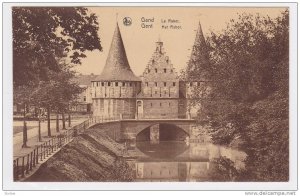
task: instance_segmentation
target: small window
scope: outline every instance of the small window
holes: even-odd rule
[[[173,82],[173,86],[176,86],[176,82]]]
[[[156,74],[158,70],[156,69],[158,68],[155,68],[155,72]]]
[[[170,108],[171,104],[169,101],[169,106]]]
[[[156,88],[158,85],[156,81],[155,84]]]
[[[164,67],[164,73],[168,72],[167,71],[166,67],[165,69]]]
[[[118,82],[115,82],[115,86],[118,86]]]
[[[150,73],[150,69],[148,69],[148,73]]]
[[[125,86],[125,82],[123,82],[122,84],[123,88]]]
[[[145,83],[148,88],[148,82]]]
[[[101,85],[104,86],[104,82],[101,82]]]
[[[162,106],[162,103],[160,103],[160,106]]]
[[[167,86],[167,82],[164,82],[164,86],[166,87]]]
[[[97,88],[98,86],[98,81],[96,84]]]
[[[132,84],[132,83],[130,82],[129,84],[131,88]]]
[[[110,86],[110,82],[108,82],[108,86]]]
[[[171,73],[173,73],[173,69],[171,69]]]
[[[83,100],[86,101],[86,96],[84,96]]]
[[[190,86],[193,86],[193,82],[190,82]]]

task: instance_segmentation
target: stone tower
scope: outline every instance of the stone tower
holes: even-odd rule
[[[156,44],[155,50],[146,68],[143,73],[142,78],[142,90],[138,97],[138,103],[137,101],[138,109],[137,113],[139,118],[178,118],[178,109],[179,87],[179,81],[178,76],[169,58],[165,53],[162,41],[158,40]]]
[[[93,115],[96,116],[118,117],[127,118],[134,118],[136,114],[136,101],[137,95],[140,91],[141,79],[134,75],[130,67],[127,57],[122,38],[118,24],[117,24],[115,29],[106,63],[102,72],[100,76],[93,81],[92,82]]]
[[[209,55],[208,50],[200,22],[199,24],[196,35],[191,54],[190,58],[188,62],[187,75],[187,80],[180,83],[180,89],[182,93],[186,99],[186,108],[186,113],[194,117],[196,116],[198,111],[201,106],[198,101],[195,105],[194,100],[198,100],[203,98],[205,94],[209,94],[209,81],[210,77],[206,71],[209,67]]]

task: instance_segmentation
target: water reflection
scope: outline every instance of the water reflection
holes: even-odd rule
[[[148,158],[151,158],[151,160],[158,158],[158,160],[162,161],[162,160],[174,158],[183,153],[189,148],[186,144],[185,142],[177,141],[161,141],[158,143],[153,144],[149,141],[145,141],[143,142],[137,142],[136,145],[139,150],[146,155],[148,155]]]
[[[233,180],[234,176],[233,175],[235,171],[244,167],[243,161],[246,157],[245,153],[237,150],[220,146],[214,145],[210,143],[189,143],[182,141],[162,141],[157,144],[152,144],[148,141],[136,142],[135,154],[137,158],[132,163],[132,167],[134,168],[136,175],[136,181],[145,181],[149,182],[154,181],[226,181]]]

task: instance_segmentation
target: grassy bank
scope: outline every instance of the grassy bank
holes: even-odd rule
[[[57,153],[41,166],[36,173],[35,173],[25,181],[44,181],[48,182],[67,181],[132,181],[133,177],[133,173],[126,162],[120,157],[123,150],[123,145],[116,142],[103,133],[99,128],[90,129],[77,137],[71,142],[65,146]]]

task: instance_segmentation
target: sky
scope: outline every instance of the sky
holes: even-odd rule
[[[202,28],[205,38],[209,35],[211,31],[216,33],[225,28],[230,19],[236,19],[239,13],[249,13],[254,14],[258,13],[264,16],[268,15],[272,18],[279,16],[281,12],[286,9],[282,7],[276,7],[270,8],[266,7],[262,8],[255,7],[251,8],[239,7],[89,7],[90,12],[94,13],[98,16],[99,28],[99,35],[103,49],[103,52],[98,51],[86,52],[87,57],[82,60],[82,65],[76,65],[75,70],[83,74],[100,74],[105,64],[112,38],[117,22],[118,22],[123,40],[128,60],[132,70],[138,77],[142,74],[155,49],[155,42],[159,39],[163,42],[165,51],[177,72],[186,67],[194,41],[199,22],[201,23]],[[124,25],[122,20],[126,17],[131,18],[132,25]],[[146,26],[152,28],[142,28]]]

